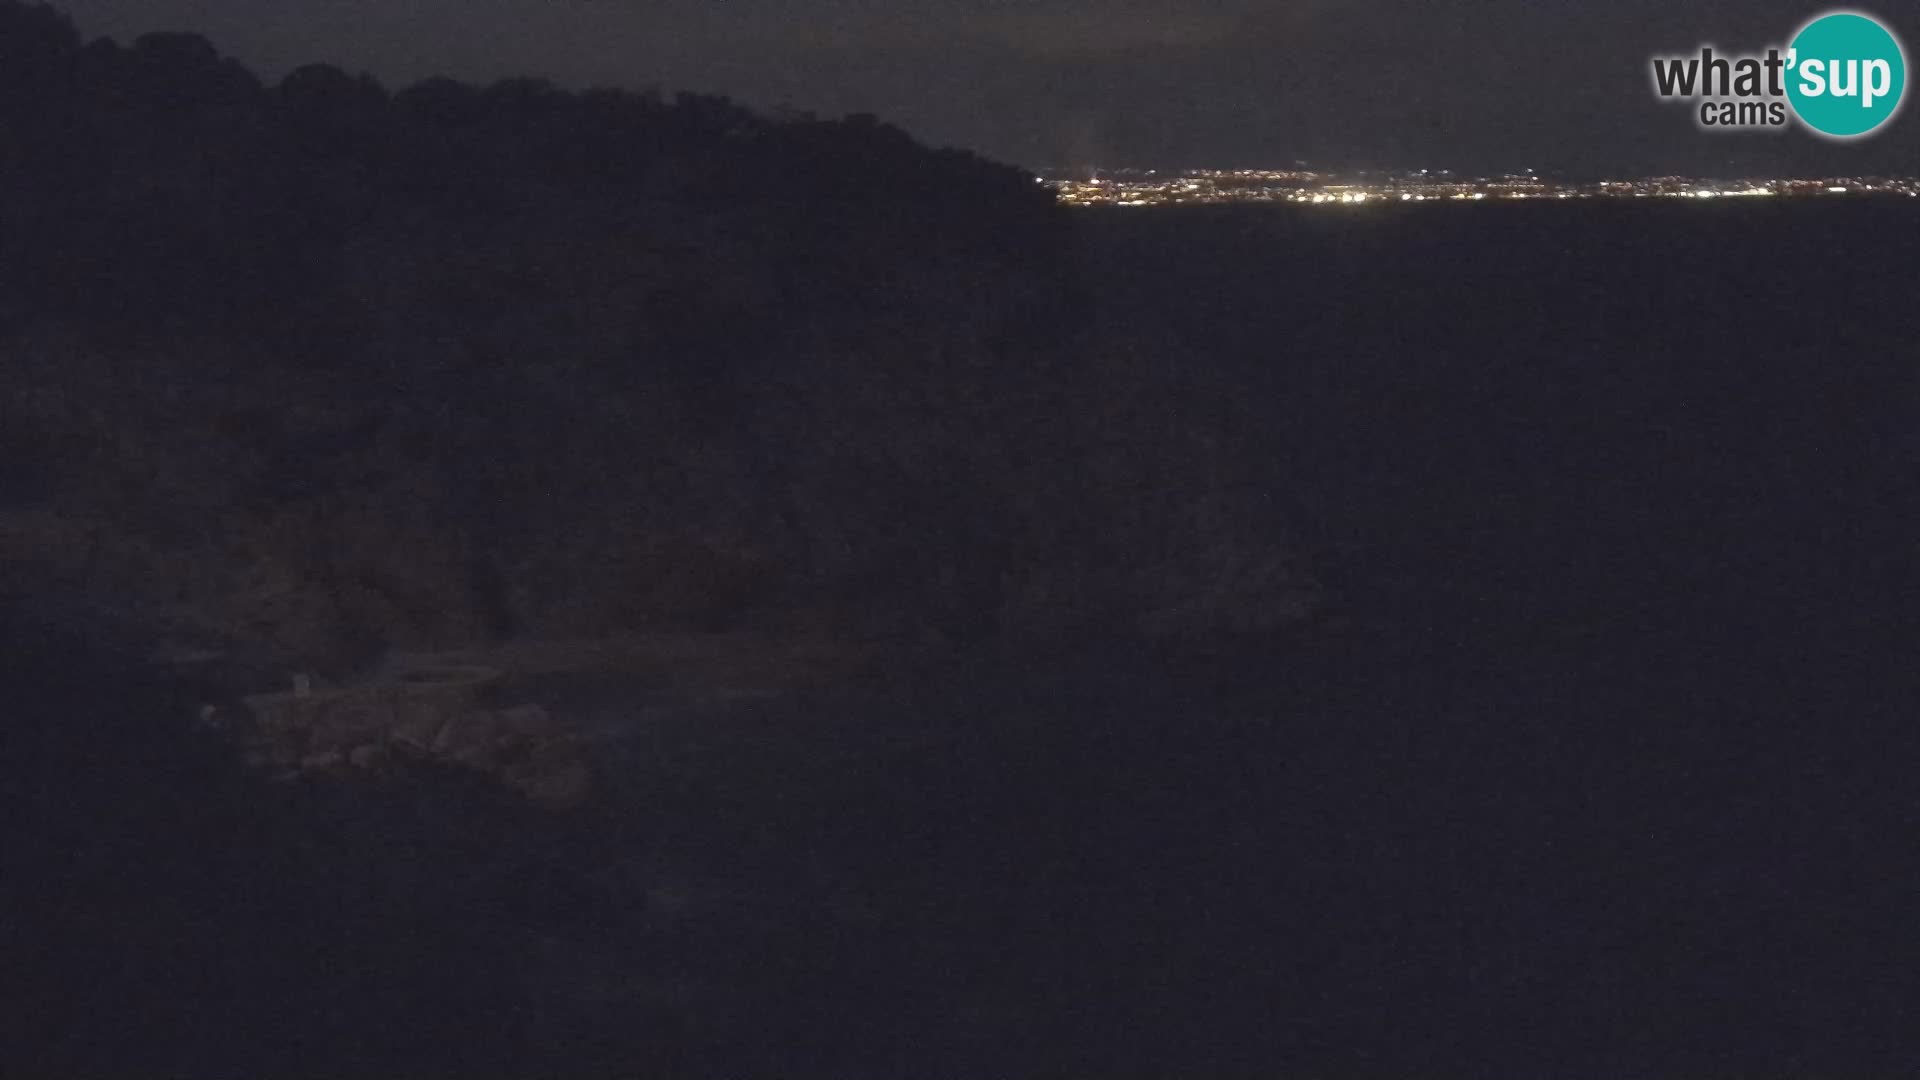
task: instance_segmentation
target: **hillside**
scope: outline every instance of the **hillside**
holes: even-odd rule
[[[13,392],[5,403],[4,584],[188,642],[345,678],[392,649],[445,648],[513,637],[770,626],[901,642],[954,642],[1130,621],[1175,626],[1282,621],[1296,608],[1297,572],[1229,505],[1210,414],[1154,415],[1164,402],[1220,395],[1199,376],[1137,361],[1092,328],[1072,260],[1074,226],[1029,175],[958,152],[928,149],[874,118],[764,117],[712,96],[564,91],[532,79],[474,88],[439,78],[396,91],[320,64],[268,86],[191,34],[84,43],[56,12],[11,2],[0,7],[0,116],[9,149],[0,160],[0,351]],[[1242,581],[1264,592],[1252,602],[1229,598]]]

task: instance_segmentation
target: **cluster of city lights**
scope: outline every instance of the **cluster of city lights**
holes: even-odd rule
[[[1038,180],[1052,187],[1061,202],[1068,205],[1129,207],[1255,203],[1338,205],[1448,201],[1668,198],[1704,200],[1731,198],[1890,195],[1920,198],[1920,178],[1861,177],[1715,180],[1670,176],[1626,180],[1564,181],[1528,173],[1466,178],[1429,170],[1347,176],[1288,170],[1195,170],[1166,174],[1150,170],[1118,170],[1084,174],[1042,174]]]

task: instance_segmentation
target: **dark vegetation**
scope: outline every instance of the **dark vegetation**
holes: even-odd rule
[[[1018,172],[918,148],[882,124],[761,119],[719,101],[433,83],[397,93],[318,68],[266,89],[189,38],[82,47],[55,16],[0,6],[5,122],[5,669],[0,781],[0,1047],[22,1075],[1800,1075],[1897,1075],[1915,1054],[1914,813],[1920,406],[1915,212],[1902,203],[1058,215]],[[377,650],[502,636],[737,625],[998,644],[876,691],[648,720],[618,796],[575,818],[538,819],[450,773],[398,789],[256,785],[185,729],[197,689],[139,673],[157,630],[347,667]],[[1299,608],[1294,549],[1326,580],[1330,620],[1226,639],[1198,631],[1273,624]]]
[[[122,610],[339,673],[386,649],[470,644],[507,634],[586,635],[658,627],[716,629],[757,624],[949,641],[1140,620],[1180,623],[1286,617],[1296,580],[1258,522],[1233,520],[1214,417],[1165,424],[1141,404],[1213,394],[1193,375],[1136,364],[1095,332],[1072,263],[1072,224],[1027,174],[955,151],[931,151],[871,117],[767,119],[717,97],[560,90],[532,79],[475,87],[436,79],[395,92],[325,65],[301,68],[270,88],[191,34],[86,43],[46,8],[0,7],[4,208],[0,231],[0,335],[12,390],[5,411],[9,567]],[[1273,596],[1227,603],[1238,575]]]

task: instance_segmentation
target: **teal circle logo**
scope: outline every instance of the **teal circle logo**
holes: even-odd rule
[[[1905,58],[1900,43],[1888,29],[1869,16],[1848,12],[1824,15],[1805,26],[1790,44],[1787,95],[1796,114],[1812,129],[1829,137],[1845,139],[1866,135],[1886,123],[1899,109],[1905,92]]]

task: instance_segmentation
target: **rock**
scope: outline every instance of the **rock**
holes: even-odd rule
[[[356,772],[390,774],[401,772],[404,759],[456,766],[511,787],[537,805],[562,810],[584,802],[593,787],[593,772],[585,746],[569,724],[535,703],[500,709],[476,708],[472,702],[500,677],[492,669],[446,667],[417,673],[401,684],[319,689],[304,697],[284,693],[251,696],[246,703],[260,721],[243,744],[248,764],[259,769],[287,769],[299,774]]]
[[[453,759],[484,749],[496,740],[500,727],[492,711],[476,710],[458,714],[449,719],[435,737],[429,748],[435,756]]]
[[[439,710],[423,706],[418,703],[403,700],[395,704],[393,713],[394,719],[389,735],[396,742],[430,753],[458,717],[449,717]]]
[[[547,809],[562,810],[574,808],[585,802],[593,787],[593,772],[579,746],[570,739],[542,746],[528,761],[509,772],[506,781],[531,802]]]
[[[312,722],[312,742],[315,749],[347,751],[354,747],[384,738],[391,727],[391,712],[381,707],[380,702],[368,695],[341,691],[328,696],[314,714]]]
[[[302,771],[309,772],[329,771],[341,767],[346,761],[345,755],[338,751],[326,751],[308,755],[300,760],[299,766]]]
[[[502,673],[494,669],[475,665],[444,665],[433,667],[404,668],[393,675],[393,686],[396,693],[408,702],[439,711],[444,716],[451,716],[480,707],[503,679]]]
[[[508,763],[519,739],[504,727],[497,714],[490,711],[477,711],[464,714],[448,725],[434,744],[433,752],[436,757],[486,772],[496,771]]]
[[[243,754],[250,763],[256,762],[262,766],[295,767],[307,753],[305,732],[295,731],[262,732],[245,742]]]
[[[546,709],[538,705],[522,705],[498,711],[496,715],[497,724],[507,732],[527,738],[539,740],[558,737],[567,733],[565,726],[554,718]]]
[[[469,716],[463,715],[451,718],[442,724],[432,740],[426,748],[433,756],[450,757],[461,748],[466,740],[470,723]]]
[[[247,695],[242,702],[254,716],[256,725],[263,731],[273,733],[305,729],[309,727],[315,707],[313,698],[301,699],[285,693]]]
[[[505,763],[505,756],[498,744],[477,744],[464,748],[451,756],[448,760],[468,768],[489,773],[499,770]]]

